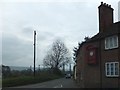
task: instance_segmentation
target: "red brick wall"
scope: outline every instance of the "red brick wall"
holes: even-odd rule
[[[105,87],[109,88],[108,87],[110,88],[111,87],[115,88],[113,87],[118,87],[118,77],[106,77],[105,72],[105,63],[108,62],[118,62],[119,60],[118,55],[119,57],[119,52],[118,54],[119,50],[119,49],[105,50],[104,43],[104,39],[102,39],[101,44],[101,59],[102,63],[101,61],[102,71],[102,86]]]
[[[84,67],[84,75],[85,81],[84,85],[85,83],[85,88],[93,88],[100,87],[100,69],[99,62],[99,58],[98,56],[97,61],[98,63],[94,65],[95,64],[92,65],[88,64],[86,60],[84,63],[85,64]],[[84,52],[86,52],[85,49],[86,46],[89,45],[93,45],[97,47],[99,47],[99,43],[98,42],[95,42],[91,43],[88,44],[86,43],[85,47],[84,45]],[[86,54],[87,53],[84,53],[84,57]],[[85,56],[84,59],[85,61]],[[99,54],[99,53],[98,52],[98,54]],[[86,57],[87,57],[87,56],[86,55]]]
[[[105,63],[109,61],[120,61],[118,57],[119,55],[118,51],[120,50],[116,49],[110,50],[105,50],[104,47],[104,39],[102,39],[101,44],[101,49],[99,46],[100,43],[98,42],[89,43],[85,43],[81,48],[79,54],[77,58],[77,80],[80,86],[80,87],[85,88],[98,88],[102,87],[105,88],[118,87],[118,82],[119,82],[118,78],[109,78],[105,76]],[[88,45],[93,45],[99,47],[98,50],[98,56],[97,61],[98,59],[98,64],[94,65],[89,65],[86,60],[86,46]],[[100,70],[100,65],[101,64],[101,68]],[[101,59],[101,63],[100,63],[100,59]],[[101,51],[101,55],[100,53]]]

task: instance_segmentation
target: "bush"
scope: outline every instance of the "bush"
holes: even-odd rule
[[[62,75],[62,72],[57,68],[53,68],[53,73],[57,75]]]

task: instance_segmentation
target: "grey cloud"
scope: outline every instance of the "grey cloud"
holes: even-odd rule
[[[49,39],[54,37],[55,35],[56,34],[48,31],[49,32],[44,31],[46,32],[43,31],[43,32],[38,31],[37,36],[38,40],[43,40],[41,41],[45,40],[43,41],[48,40],[49,40]]]
[[[42,63],[42,59],[43,59],[45,54],[50,47],[52,43],[56,38],[60,38],[64,41],[72,53],[73,46],[77,46],[77,43],[83,40],[85,36],[91,36],[97,33],[98,31],[98,24],[97,26],[98,20],[98,14],[97,7],[100,3],[95,4],[91,3],[90,4],[85,2],[65,3],[64,2],[60,3],[51,2],[51,3],[46,2],[42,3],[32,3],[26,2],[28,3],[9,3],[4,5],[3,10],[3,27],[3,32],[5,32],[5,35],[3,35],[3,39],[2,43],[3,47],[2,46],[3,53],[2,51],[3,59],[3,63],[7,64],[8,65],[24,65],[22,66],[30,65],[32,64],[33,54],[33,31],[36,30],[37,32],[37,64]],[[113,3],[114,7],[116,4]]]
[[[21,61],[23,62],[27,60],[29,56],[30,58],[33,54],[33,50],[32,52],[33,48],[31,47],[33,47],[31,42],[27,42],[23,40],[21,40],[15,36],[7,36],[3,35],[2,42],[2,62],[7,64],[14,65],[19,65],[23,66],[21,65],[25,66],[23,65],[28,63],[21,63],[20,65],[19,60],[22,59]]]
[[[120,0],[118,3],[118,19],[120,22]]]
[[[23,26],[22,33],[25,33],[27,35],[31,35],[32,34],[34,30],[33,27],[26,27],[28,26],[24,27]]]

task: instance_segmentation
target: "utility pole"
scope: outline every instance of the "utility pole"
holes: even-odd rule
[[[70,64],[69,69],[71,75],[71,63],[70,62],[69,66]]]
[[[38,65],[39,69],[40,72],[40,65]]]
[[[63,62],[63,72],[65,75],[65,64]]]
[[[35,65],[36,53],[36,31],[34,31],[34,78],[35,76]]]

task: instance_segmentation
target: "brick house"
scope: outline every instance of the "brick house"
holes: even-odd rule
[[[96,34],[96,35],[89,39],[81,43],[80,47],[79,47],[76,59],[77,59],[76,66],[76,81],[82,89],[83,88],[120,88],[119,70],[120,64],[119,66],[120,60],[120,22],[113,23],[113,8],[109,5],[105,3],[101,2],[101,4],[98,8],[99,12],[99,33]]]

